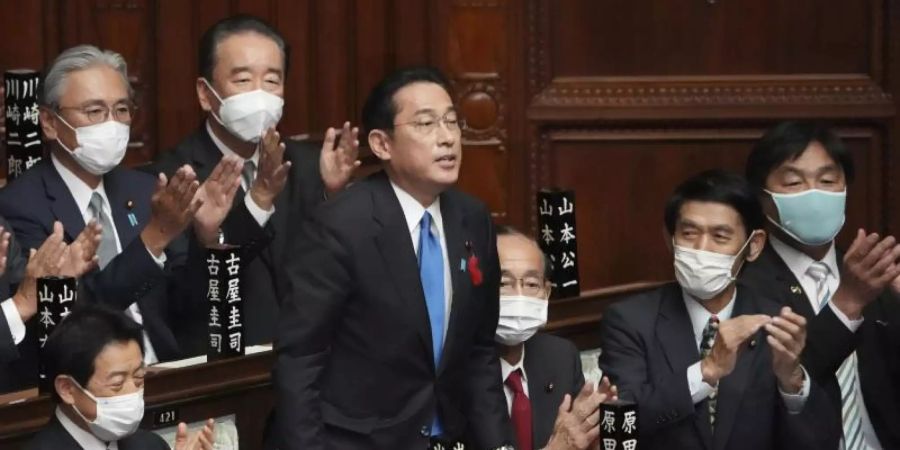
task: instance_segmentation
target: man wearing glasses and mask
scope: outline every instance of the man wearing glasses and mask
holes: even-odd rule
[[[548,334],[536,332],[546,324],[550,283],[546,276],[549,271],[547,259],[534,240],[508,226],[499,226],[497,230],[497,243],[501,274],[499,321],[495,337],[500,358],[501,372],[508,409],[516,436],[516,449],[521,450],[584,450],[593,447],[600,434],[600,420],[599,405],[608,399],[616,399],[616,391],[605,376],[597,391],[592,383],[585,385],[580,356],[576,347],[570,341]]]
[[[60,54],[47,71],[42,87],[41,123],[45,137],[51,142],[51,157],[42,161],[0,192],[0,215],[8,219],[23,248],[36,248],[54,232],[56,221],[62,224],[65,242],[71,242],[84,231],[93,229],[102,236],[97,246],[98,268],[80,279],[79,301],[97,302],[122,310],[144,327],[144,357],[148,363],[179,358],[181,353],[173,328],[195,305],[176,299],[178,276],[185,271],[175,270],[186,262],[186,245],[178,237],[192,222],[196,215],[204,217],[204,223],[220,222],[224,215],[213,200],[202,205],[193,198],[199,186],[192,168],[181,167],[170,179],[163,175],[155,177],[119,166],[127,149],[134,108],[125,61],[120,54],[85,45],[71,48]]]

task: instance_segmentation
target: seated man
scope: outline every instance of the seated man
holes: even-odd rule
[[[599,404],[616,393],[605,376],[600,390],[595,391],[592,383],[586,385],[577,348],[570,341],[548,334],[534,333],[546,323],[550,283],[547,277],[548,263],[537,243],[511,227],[499,226],[497,230],[497,244],[501,272],[499,321],[496,336],[507,403],[519,450],[542,448],[549,450],[575,449],[585,450],[598,440],[599,432]]]
[[[74,311],[58,325],[45,344],[42,356],[49,380],[53,380],[53,397],[57,406],[48,424],[32,439],[27,448],[31,450],[95,450],[170,449],[165,441],[156,434],[138,429],[144,413],[144,380],[143,343],[141,327],[122,313],[97,306],[85,306]],[[185,424],[179,424],[175,450],[212,450],[214,422],[210,419],[202,430],[188,438]]]
[[[844,226],[846,194],[854,174],[853,157],[836,134],[816,123],[786,122],[774,127],[757,143],[748,158],[746,169],[748,181],[756,188],[768,219],[766,226],[771,237],[758,260],[747,266],[740,279],[765,297],[792,308],[809,321],[809,342],[804,356],[804,365],[830,396],[832,406],[830,420],[834,428],[843,430],[844,448],[900,448],[900,387],[900,267],[896,263],[900,250],[895,238],[856,230],[855,239],[846,253],[837,248],[834,239]]]
[[[128,144],[134,106],[125,62],[121,55],[86,45],[70,48],[59,55],[48,69],[42,87],[41,127],[46,138],[50,141],[50,158],[43,160],[0,191],[0,214],[10,222],[23,248],[36,248],[52,233],[55,222],[62,222],[66,242],[71,242],[93,219],[102,229],[102,238],[97,249],[100,267],[81,278],[78,300],[104,304],[123,310],[144,326],[147,363],[180,358],[183,353],[175,336],[177,327],[196,328],[196,323],[184,323],[184,318],[193,316],[196,309],[205,307],[204,301],[187,301],[175,281],[186,283],[191,274],[183,270],[188,254],[182,234],[197,216],[207,218],[198,222],[217,229],[228,209],[217,206],[231,202],[208,195],[203,205],[193,197],[199,188],[207,192],[208,184],[200,186],[192,169],[183,165],[169,180],[161,174],[158,178],[120,166]],[[239,176],[233,171],[231,177],[217,177],[209,183],[223,183],[228,188],[208,190],[234,194]]]
[[[806,321],[802,316],[758,296],[734,281],[746,261],[755,260],[766,242],[763,213],[755,193],[740,176],[712,170],[689,179],[677,188],[665,208],[665,224],[674,248],[674,273],[677,281],[611,305],[601,323],[602,352],[598,364],[620,388],[622,398],[636,402],[641,420],[641,449],[719,449],[834,448],[838,439],[812,415],[828,402],[800,365],[799,357],[805,345]]]

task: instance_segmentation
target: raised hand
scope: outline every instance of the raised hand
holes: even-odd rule
[[[334,128],[327,129],[320,156],[320,172],[326,189],[329,194],[336,193],[345,187],[354,171],[361,163],[358,159],[359,150],[358,127],[351,128],[349,121],[344,123],[339,140],[336,144],[336,132]]]
[[[772,320],[768,315],[742,315],[731,319],[722,321],[719,324],[715,340],[708,356],[701,361],[701,371],[704,382],[715,387],[720,379],[730,374],[734,369],[738,355],[745,344],[758,330]]]
[[[99,258],[96,253],[101,241],[102,235],[102,228],[96,220],[91,220],[85,227],[72,243],[68,245],[64,253],[63,260],[59,275],[69,277],[79,278],[99,265]]]
[[[5,273],[6,267],[8,260],[8,254],[10,238],[10,233],[0,226],[0,275],[3,275]]]
[[[862,314],[863,308],[874,300],[888,285],[892,286],[900,275],[900,264],[896,263],[900,255],[900,246],[892,235],[881,239],[877,233],[866,235],[864,230],[860,229],[843,259],[843,265],[841,275],[841,282],[831,301],[837,307],[852,320],[858,319]]]
[[[176,435],[174,450],[213,450],[215,446],[214,437],[214,431],[215,423],[213,419],[208,419],[202,430],[188,436],[187,425],[183,422],[179,423]]]
[[[64,262],[64,257],[67,247],[64,241],[63,228],[61,222],[54,222],[53,231],[37,250],[31,249],[24,277],[13,297],[13,302],[16,307],[23,322],[28,320],[37,313],[37,289],[36,282],[38,278],[59,275]]]
[[[600,435],[600,413],[599,408],[600,404],[610,400],[614,401],[618,399],[616,386],[611,385],[608,377],[603,377],[602,382],[595,391],[593,384],[587,382],[574,400],[567,393],[559,407],[552,434],[544,450],[585,450],[592,447]]]
[[[196,193],[196,200],[201,204],[194,217],[194,229],[199,241],[205,245],[210,245],[217,241],[218,231],[231,209],[235,195],[240,186],[243,160],[235,155],[229,155],[220,160],[208,178],[199,188]]]
[[[779,316],[774,317],[771,322],[764,326],[769,335],[767,341],[772,349],[773,369],[782,391],[795,394],[801,390],[804,379],[803,371],[800,365],[800,356],[805,346],[806,338],[806,319],[802,316],[795,313],[788,307],[783,307]]]
[[[202,204],[202,199],[194,198],[200,184],[196,179],[196,175],[190,166],[184,165],[176,171],[170,181],[164,174],[159,174],[156,189],[151,200],[151,219],[141,234],[141,239],[150,251],[157,257],[162,254],[166,246],[190,224],[196,212]]]
[[[270,128],[264,133],[260,143],[257,175],[250,189],[251,198],[260,208],[266,211],[270,210],[276,197],[284,188],[291,165],[290,161],[283,161],[285,146],[280,140],[280,135],[274,128]]]

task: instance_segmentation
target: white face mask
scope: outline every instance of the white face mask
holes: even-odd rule
[[[675,245],[673,238],[674,254],[674,266],[676,279],[682,288],[689,294],[701,300],[709,300],[723,291],[737,279],[732,272],[736,261],[743,253],[752,238],[752,233],[736,255],[729,255],[693,249]]]
[[[112,170],[121,162],[125,155],[130,135],[130,126],[117,121],[110,120],[97,124],[75,128],[68,124],[61,116],[57,115],[59,120],[75,132],[78,147],[73,150],[68,148],[57,138],[59,145],[68,151],[79,165],[93,175],[101,176]]]
[[[495,336],[495,340],[500,343],[509,346],[517,345],[532,337],[547,321],[548,301],[544,299],[519,295],[512,296],[500,295],[500,308],[498,325]]]
[[[82,413],[73,405],[73,409],[87,424],[92,434],[102,441],[110,442],[119,440],[134,433],[137,429],[144,415],[144,393],[143,389],[130,394],[108,397],[96,397],[72,379],[76,386],[96,403],[96,418],[93,422],[86,419]]]
[[[201,78],[220,102],[218,114],[212,113],[213,117],[231,133],[235,136],[246,142],[258,143],[264,131],[276,125],[282,116],[284,99],[276,95],[260,89],[235,95],[222,99],[206,79]]]

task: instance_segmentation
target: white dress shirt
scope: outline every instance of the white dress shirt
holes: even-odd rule
[[[452,283],[446,239],[443,223],[439,197],[430,205],[426,209],[408,193],[391,181],[391,185],[398,199],[409,229],[415,254],[418,254],[420,234],[420,222],[426,210],[432,215],[432,231],[439,239],[444,262],[444,292],[445,298],[444,331],[444,339],[445,343],[448,329],[451,310],[452,288]]]
[[[55,411],[55,415],[63,427],[83,450],[118,450],[117,440],[107,443],[97,438],[96,436],[80,427],[72,421],[57,407]]]
[[[701,343],[703,332],[712,314],[701,304],[701,300],[696,299],[686,292],[682,291],[684,301],[691,321],[698,352]],[[716,389],[702,379],[701,360],[687,368],[687,378],[692,400],[696,404],[708,397]],[[801,412],[809,395],[810,385],[810,379],[804,368],[804,380],[800,392],[796,394],[784,393],[779,386],[779,391],[789,413],[794,414]],[[716,315],[720,322],[731,319],[737,294],[737,288],[735,292],[727,305]]]
[[[122,252],[122,247],[113,217],[109,200],[104,188],[102,177],[97,189],[92,189],[59,161],[56,156],[51,154],[51,160],[74,199],[78,208],[81,213],[86,224],[95,217],[89,206],[93,192],[97,192],[103,199],[103,211],[109,219],[113,230],[103,230],[103,233],[112,232],[115,238],[117,255]],[[143,331],[144,348],[144,360],[147,365],[159,362],[147,333]],[[125,314],[129,316],[139,324],[143,325],[142,314],[136,301],[125,310]],[[163,268],[166,261],[166,256],[164,252],[158,258],[147,248],[148,253],[160,268]]]
[[[511,416],[511,411],[514,393],[510,387],[505,384],[506,380],[510,374],[516,370],[520,370],[521,374],[523,391],[526,397],[530,398],[526,372],[524,367],[525,349],[523,345],[521,357],[517,363],[513,365],[507,362],[504,358],[500,358],[501,372],[501,381],[504,391],[508,408],[508,412]]]
[[[774,237],[770,237],[770,241],[774,250],[782,259],[800,283],[814,311],[819,311],[816,295],[816,281],[807,274],[807,270],[814,261],[811,257]],[[856,382],[856,387],[861,423],[861,430],[865,444],[872,449],[882,449],[869,417],[862,392],[860,383]],[[840,283],[840,275],[834,243],[832,242],[831,247],[821,262],[825,263],[830,270],[825,282],[832,293],[836,292]],[[865,319],[851,320],[829,300],[828,305],[841,322],[852,332],[856,332]],[[860,379],[857,365],[857,381]],[[843,449],[843,443],[838,447]]]
[[[17,308],[14,303],[12,297],[0,303],[0,307],[2,310],[15,345],[19,344],[23,341],[26,334],[26,328]]]
[[[258,206],[252,198],[250,194],[250,187],[241,176],[241,185],[245,193],[244,202],[252,216],[261,227],[265,225],[274,213],[275,209],[274,205],[267,211]],[[241,156],[226,146],[214,133],[208,120],[206,126],[207,131],[215,145],[224,156],[236,155]],[[248,160],[254,162],[254,170],[253,177],[255,178],[258,172],[259,160],[259,151],[258,148]],[[248,159],[240,158],[246,161]]]

